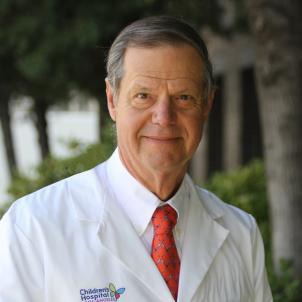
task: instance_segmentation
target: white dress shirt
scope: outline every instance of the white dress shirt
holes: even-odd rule
[[[181,257],[182,245],[184,237],[187,215],[186,215],[188,206],[189,194],[189,190],[188,185],[184,179],[175,195],[167,201],[163,202],[133,177],[125,167],[120,158],[118,149],[117,148],[108,161],[107,168],[108,178],[109,184],[114,194],[119,205],[132,224],[138,235],[141,239],[150,254],[151,253],[153,234],[153,226],[151,220],[153,213],[157,207],[167,204],[171,205],[176,211],[178,215],[177,223],[174,229],[174,237],[180,259]]]

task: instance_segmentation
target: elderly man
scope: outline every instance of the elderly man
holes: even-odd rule
[[[221,302],[260,302],[272,301],[264,264],[263,243],[254,219],[248,214],[221,201],[211,193],[195,186],[185,171],[201,139],[203,127],[211,108],[214,96],[212,70],[205,45],[199,36],[189,25],[171,17],[152,17],[137,21],[125,28],[115,40],[108,54],[106,88],[109,113],[116,125],[118,147],[111,157],[104,163],[91,170],[66,179],[26,196],[14,204],[1,221],[0,230],[0,302],[60,302],[73,301],[100,302],[104,301]]]

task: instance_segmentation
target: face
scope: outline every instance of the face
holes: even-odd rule
[[[204,100],[204,87],[203,62],[196,50],[192,47],[187,45],[178,46],[162,46],[151,48],[128,48],[125,54],[123,68],[124,74],[118,95],[114,100],[112,89],[107,81],[106,87],[108,107],[111,117],[116,123],[118,145],[122,161],[128,169],[134,176],[143,177],[153,173],[162,173],[168,175],[172,173],[185,173],[188,162],[193,155],[201,139],[203,126],[211,107],[212,97]]]

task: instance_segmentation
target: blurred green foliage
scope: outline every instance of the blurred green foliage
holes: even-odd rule
[[[111,151],[108,147],[101,144],[95,144],[87,147],[81,154],[66,158],[63,159],[54,157],[49,157],[36,167],[35,172],[35,177],[29,177],[22,174],[17,174],[14,178],[7,192],[16,199],[35,191],[45,186],[67,177],[80,172],[84,171],[93,167],[107,158]]]
[[[271,264],[268,268],[268,273],[272,291],[273,292],[274,302],[301,302],[300,296],[301,288],[301,284],[298,280],[294,278],[293,266],[290,261],[281,260],[280,263],[282,273],[280,275],[276,275],[273,271]]]

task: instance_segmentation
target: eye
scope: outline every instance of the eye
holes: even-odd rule
[[[153,95],[148,92],[139,92],[135,93],[132,99],[132,105],[137,108],[143,109],[147,108],[152,105],[152,104],[154,100]]]
[[[197,106],[199,102],[198,98],[190,94],[179,94],[174,97],[174,100],[176,104],[179,108],[188,109],[193,108]]]
[[[144,100],[142,99],[147,99],[149,95],[147,94],[149,93],[139,93],[135,95],[136,98],[140,99]]]
[[[184,101],[188,101],[192,99],[193,98],[189,95],[182,95],[178,96],[178,99]]]
[[[177,95],[175,96],[175,100],[183,103],[193,103],[195,102],[195,98],[193,96],[185,94],[181,94],[183,95]]]

